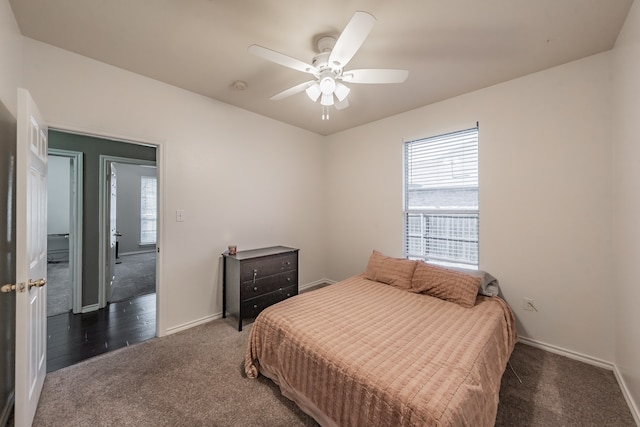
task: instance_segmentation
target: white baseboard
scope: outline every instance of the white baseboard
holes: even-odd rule
[[[83,306],[81,310],[81,313],[87,313],[99,310],[99,304],[93,304],[91,305]]]
[[[614,370],[614,364],[610,362],[590,356],[545,343],[525,337],[519,337],[518,341],[528,345],[570,358],[576,360],[612,371]]]
[[[119,257],[122,256],[134,255],[147,253],[154,252],[155,252],[155,246],[153,246],[148,249],[142,249],[135,251],[125,252],[121,252],[119,253]]]
[[[525,337],[519,337],[518,341],[524,344],[532,346],[547,351],[592,365],[613,371],[615,377],[618,383],[622,393],[627,403],[633,417],[637,425],[640,426],[640,412],[637,405],[634,401],[624,380],[624,379],[617,366],[613,363],[597,358],[538,341]]]
[[[173,327],[166,329],[166,335],[170,335],[175,333],[189,329],[193,327],[201,325],[212,321],[218,319],[222,318],[222,312],[207,316],[202,318],[189,322]]]
[[[169,328],[161,336],[169,335],[201,325],[209,322],[215,320],[222,318],[222,313],[220,312],[189,322]],[[336,282],[328,279],[322,279],[303,285],[299,286],[299,290],[305,290],[303,289],[311,288],[318,285],[327,283],[332,284]]]
[[[622,391],[624,397],[631,411],[633,417],[637,425],[640,426],[640,411],[636,403],[633,399],[622,374],[616,365],[614,365],[614,374]]]

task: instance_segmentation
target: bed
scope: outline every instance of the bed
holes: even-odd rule
[[[374,251],[365,272],[332,285],[296,296],[265,309],[255,320],[250,333],[245,362],[245,373],[252,379],[261,374],[272,379],[285,395],[324,426],[353,426],[376,425],[401,426],[494,426],[501,378],[516,340],[513,312],[500,297],[482,295],[484,285],[479,277],[431,266],[421,262],[390,258]]]

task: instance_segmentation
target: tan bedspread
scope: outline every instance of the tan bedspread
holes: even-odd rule
[[[260,371],[279,384],[284,395],[295,401],[323,425],[356,426],[494,426],[501,378],[516,340],[513,314],[504,301],[496,297],[479,297],[474,308],[464,308],[455,304],[424,295],[411,293],[357,276],[333,285],[288,299],[263,311],[252,325],[244,368],[249,377],[256,377]]]

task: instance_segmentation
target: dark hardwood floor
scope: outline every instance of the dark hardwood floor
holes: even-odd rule
[[[80,314],[65,313],[48,317],[47,364],[47,371],[51,372],[103,353],[147,340],[155,336],[156,326],[156,294],[152,293],[121,302],[111,303],[104,309],[95,312]]]

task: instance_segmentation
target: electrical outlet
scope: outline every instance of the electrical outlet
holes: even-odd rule
[[[523,309],[529,311],[537,311],[535,308],[534,304],[534,300],[530,298],[524,298],[523,301]]]

